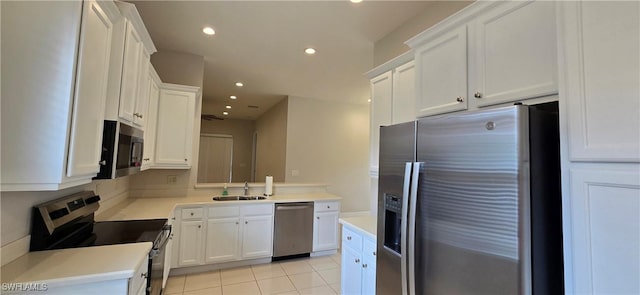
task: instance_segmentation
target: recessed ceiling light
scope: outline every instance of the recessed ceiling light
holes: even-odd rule
[[[315,54],[316,52],[317,51],[313,48],[307,48],[304,50],[306,54],[311,55]]]
[[[223,115],[229,115],[229,113],[225,111],[224,110]]]
[[[210,27],[204,27],[202,30],[204,34],[210,35],[214,35],[215,33],[214,29]]]
[[[243,83],[241,82],[237,82],[234,84],[238,87],[243,87]]]
[[[362,2],[362,0],[349,0],[353,3],[358,3]]]
[[[226,105],[225,108],[227,109],[231,109],[231,106],[230,105]]]
[[[371,99],[368,99],[368,102],[371,102]]]
[[[234,100],[238,98],[237,97],[233,95],[232,96],[231,94],[230,99]]]

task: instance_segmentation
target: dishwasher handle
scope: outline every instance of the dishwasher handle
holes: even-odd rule
[[[313,205],[311,204],[302,204],[304,205],[296,204],[277,204],[276,206],[276,210],[297,210],[304,209],[313,208]]]

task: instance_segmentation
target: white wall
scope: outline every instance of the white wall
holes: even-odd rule
[[[257,145],[256,146],[256,177],[255,182],[264,182],[266,176],[271,175],[274,182],[285,182],[285,166],[287,150],[287,142],[288,134],[287,129],[288,123],[287,119],[288,107],[288,99],[284,99],[275,105],[256,120]]]
[[[290,96],[287,129],[287,143],[286,182],[297,183],[309,182],[314,183],[328,183],[328,192],[342,197],[342,212],[366,211],[370,210],[368,165],[369,131],[369,104],[350,104],[338,102],[304,98]],[[292,170],[299,170],[299,176],[292,176]]]
[[[384,63],[397,56],[402,54],[410,49],[404,42],[449,16],[472,3],[474,1],[432,1],[428,7],[417,15],[409,20],[381,39],[375,42],[374,47],[374,64],[372,68]]]

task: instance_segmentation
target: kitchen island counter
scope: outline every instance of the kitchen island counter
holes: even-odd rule
[[[148,263],[148,255],[153,243],[147,242],[135,243],[101,246],[54,250],[30,252],[24,255],[2,267],[1,276],[2,286],[21,285],[16,288],[24,288],[30,284],[32,288],[38,288],[38,290],[56,293],[56,289],[65,288],[72,286],[86,285],[118,280],[125,281],[132,277],[136,271]],[[11,291],[3,289],[3,293]],[[82,292],[80,286],[77,292]]]

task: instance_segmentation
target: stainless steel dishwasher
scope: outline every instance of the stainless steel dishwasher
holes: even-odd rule
[[[313,226],[314,202],[299,202],[297,203],[279,203],[275,204],[274,250],[274,260],[282,259],[283,257],[308,255],[312,252],[313,232]]]

